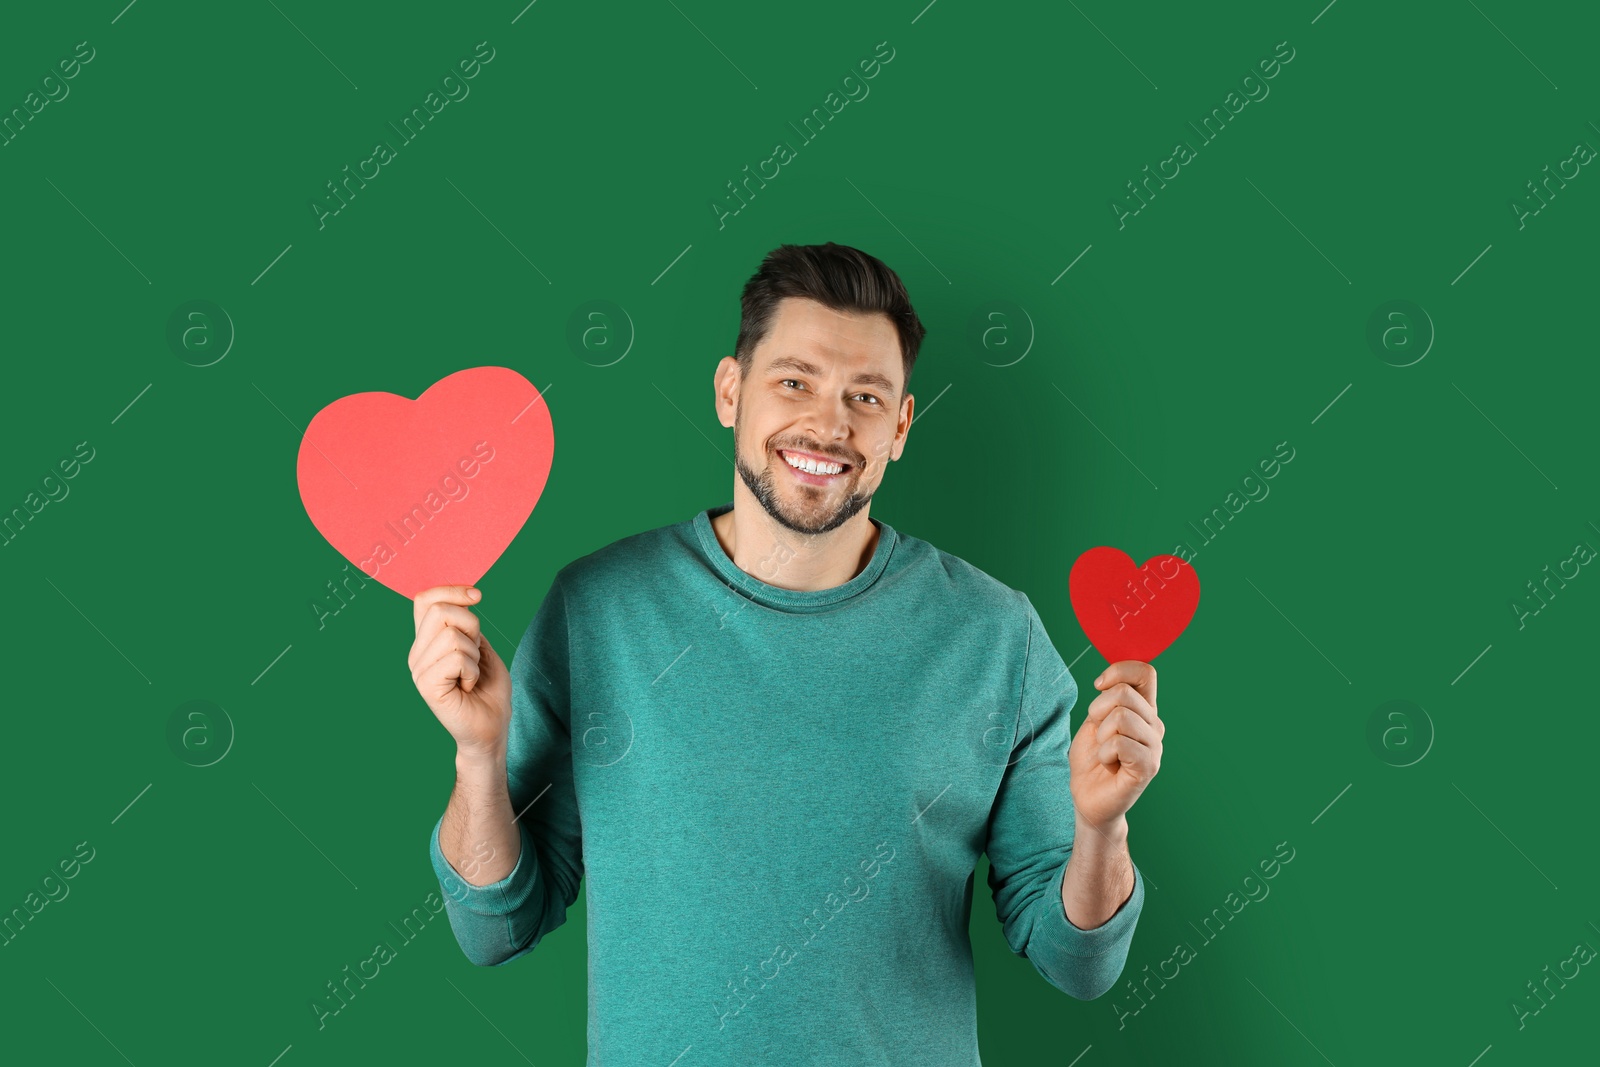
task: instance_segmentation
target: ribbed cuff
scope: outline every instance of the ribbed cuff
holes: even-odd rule
[[[1074,925],[1066,915],[1063,899],[1064,880],[1067,867],[1065,862],[1051,883],[1051,905],[1047,910],[1048,917],[1036,932],[1036,936],[1042,936],[1048,945],[1065,955],[1082,958],[1098,957],[1119,949],[1125,954],[1143,904],[1144,896],[1144,882],[1136,864],[1134,864],[1135,884],[1130,896],[1108,920],[1099,926],[1085,930]]]
[[[430,840],[430,854],[433,867],[449,902],[477,914],[493,916],[508,916],[517,911],[528,898],[538,879],[539,864],[528,832],[521,820],[517,821],[520,840],[520,851],[517,863],[511,872],[497,881],[480,886],[471,884],[456,871],[443,854],[440,844],[441,816],[433,829]]]

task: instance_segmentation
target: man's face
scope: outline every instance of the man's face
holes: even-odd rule
[[[801,297],[782,299],[765,338],[754,350],[750,374],[741,381],[735,357],[725,357],[717,371],[718,416],[726,427],[731,408],[737,471],[744,484],[773,520],[798,533],[820,534],[841,526],[871,501],[889,461],[900,456],[911,420],[912,397],[904,391],[903,366],[897,330],[886,314],[843,314]],[[820,459],[844,467],[837,473],[813,473],[796,469],[789,460],[807,462]]]

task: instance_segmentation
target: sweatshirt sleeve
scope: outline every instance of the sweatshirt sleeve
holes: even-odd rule
[[[507,749],[507,785],[520,836],[520,853],[513,871],[497,882],[479,886],[465,881],[443,855],[438,838],[443,816],[435,823],[430,840],[430,859],[443,891],[448,920],[464,953],[475,964],[486,966],[504,964],[532,950],[545,935],[563,923],[584,872],[580,824],[574,787],[570,735],[570,678],[567,612],[561,572],[557,574],[544,601],[520,641],[511,664],[512,710]]]
[[[1080,1000],[1093,1000],[1109,990],[1121,976],[1144,897],[1144,882],[1135,864],[1133,893],[1103,925],[1085,930],[1074,925],[1065,913],[1062,897],[1063,882],[1076,831],[1068,755],[1073,733],[1070,715],[1078,696],[1076,683],[1045,632],[1039,616],[1026,595],[1018,592],[1027,618],[1028,633],[1016,732],[1010,758],[990,816],[986,850],[990,863],[988,880],[1005,938],[1014,952],[1028,959],[1050,984]]]

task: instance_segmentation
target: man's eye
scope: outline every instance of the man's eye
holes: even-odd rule
[[[865,398],[871,402],[874,406],[881,406],[881,400],[872,394],[863,393],[855,395],[859,398]],[[802,387],[798,381],[794,379],[782,379],[779,384],[786,386],[792,384],[798,387]]]

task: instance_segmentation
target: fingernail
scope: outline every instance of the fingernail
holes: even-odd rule
[[[469,599],[476,601],[481,598],[481,592],[475,588],[471,588],[468,592]]]
[[[1095,679],[1093,683],[1094,686],[1099,687],[1103,683],[1104,679],[1104,675],[1102,674]]]

